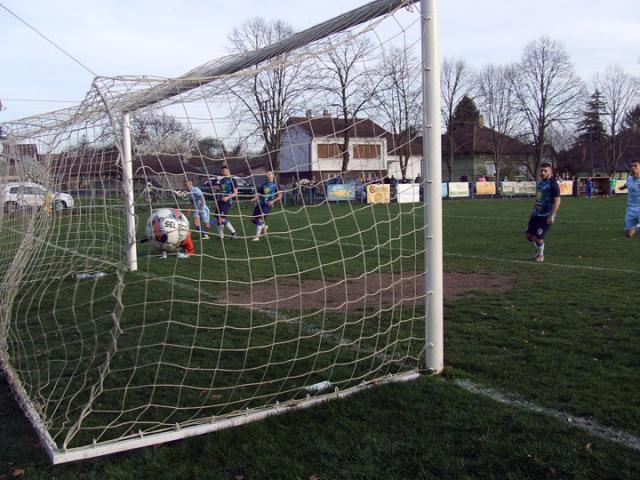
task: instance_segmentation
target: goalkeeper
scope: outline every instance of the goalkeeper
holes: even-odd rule
[[[266,221],[272,207],[276,202],[281,200],[282,193],[279,189],[277,184],[274,180],[274,175],[272,171],[267,171],[267,181],[258,188],[256,196],[252,200],[257,203],[252,214],[252,221],[256,226],[256,235],[251,241],[259,241],[261,234],[266,236],[268,228]]]
[[[168,234],[162,230],[158,222],[157,221],[153,223],[153,229],[152,238],[149,238],[145,235],[140,241],[140,243],[145,243],[152,240],[158,243],[161,251],[161,257],[159,258],[166,259],[167,255],[166,249],[162,246],[168,242]],[[191,257],[195,254],[195,249],[190,231],[188,231],[185,239],[179,243],[179,248],[184,251],[177,253],[177,258],[184,259]]]

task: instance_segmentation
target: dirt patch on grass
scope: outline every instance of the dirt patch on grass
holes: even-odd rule
[[[410,308],[414,305],[421,307],[424,303],[424,274],[413,272],[403,272],[403,274],[375,273],[339,280],[305,280],[299,283],[289,278],[278,278],[255,282],[250,290],[229,290],[227,299],[227,303],[262,310],[297,309],[305,310],[326,309],[336,311],[349,311],[375,309]],[[506,291],[512,287],[513,282],[511,278],[493,273],[444,273],[444,300],[454,300],[468,295],[473,292]]]

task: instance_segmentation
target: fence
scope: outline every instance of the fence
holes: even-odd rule
[[[363,184],[358,181],[344,184],[323,184],[289,187],[283,187],[283,203],[289,205],[316,204],[324,201],[337,202],[347,201],[361,203],[407,203],[423,201],[423,189],[421,184],[410,183],[386,184]],[[498,185],[494,182],[442,182],[442,199],[507,198],[519,198],[534,197],[536,193],[536,181],[502,181]],[[585,179],[580,178],[576,181],[568,180],[558,180],[561,196],[585,196]],[[605,187],[610,180],[600,178],[598,188],[594,188],[594,194],[606,195],[627,192],[619,189],[626,182],[623,180],[611,181],[611,190]]]

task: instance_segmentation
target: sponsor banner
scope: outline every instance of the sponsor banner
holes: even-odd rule
[[[469,197],[470,192],[469,191],[469,186],[468,182],[449,182],[449,198],[458,198]]]
[[[501,183],[501,188],[503,196],[511,196],[516,195],[517,183],[519,182],[508,181],[504,181],[502,182]]]
[[[415,184],[397,184],[397,203],[414,203],[420,201],[419,189],[419,185]]]
[[[351,201],[355,200],[356,196],[356,188],[355,184],[351,183],[349,184],[333,184],[327,185],[326,192],[326,199],[329,201]]]
[[[494,182],[476,182],[475,186],[476,190],[476,195],[496,195],[496,187]]]
[[[572,181],[558,181],[561,196],[569,196],[573,194],[573,188],[574,182]]]
[[[367,186],[367,203],[390,203],[390,185],[386,184],[373,184]]]
[[[618,194],[626,194],[629,192],[625,189],[620,189],[626,185],[626,179],[618,179],[616,180],[615,189],[615,193]]]
[[[536,182],[532,181],[518,182],[507,181],[502,183],[502,191],[503,195],[507,196],[512,195],[526,195],[535,196],[536,192]]]
[[[442,182],[442,198],[446,198],[448,195],[448,183],[444,182]]]

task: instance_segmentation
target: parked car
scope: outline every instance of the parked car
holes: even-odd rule
[[[238,191],[238,198],[246,200],[251,198],[256,195],[256,189],[254,185],[243,178],[236,176],[232,176],[237,185]],[[213,176],[204,181],[200,187],[206,198],[214,198],[220,191],[220,182],[223,177],[221,176]]]
[[[52,203],[51,207],[56,211],[60,211],[70,208],[74,206],[74,199],[70,194],[51,192],[41,185],[31,182],[12,182],[0,185],[0,203],[5,213],[14,214],[26,210],[36,210],[43,207],[49,196]]]

